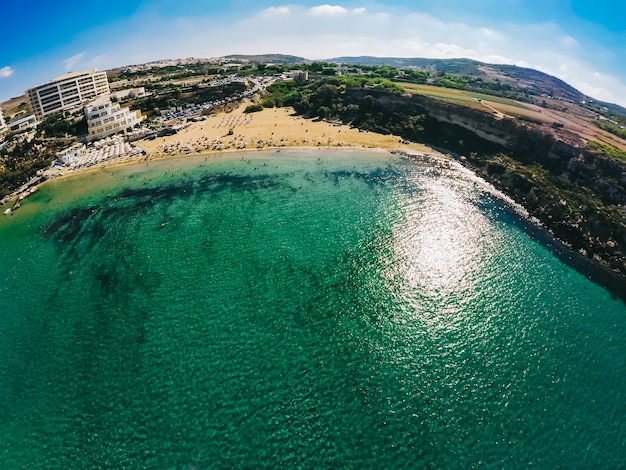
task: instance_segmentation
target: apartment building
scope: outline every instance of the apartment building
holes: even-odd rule
[[[111,96],[107,94],[99,97],[87,105],[84,110],[85,116],[87,121],[89,136],[89,140],[93,140],[109,136],[114,134],[131,130],[136,124],[140,123],[143,119],[139,111],[132,111],[127,107],[120,107],[119,102],[111,102]]]
[[[3,115],[1,107],[0,109],[0,135],[6,132],[7,130],[6,122],[5,121]]]
[[[83,72],[71,72],[46,83],[30,89],[27,92],[31,109],[39,119],[54,113],[73,110],[81,106],[99,96],[110,93],[106,72],[99,72],[95,70]]]
[[[7,126],[11,132],[21,132],[21,131],[34,129],[38,126],[38,122],[35,115],[31,115],[23,117],[14,120],[7,124]]]

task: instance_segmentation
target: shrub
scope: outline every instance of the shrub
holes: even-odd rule
[[[245,108],[244,113],[252,113],[262,111],[264,108],[265,107],[261,104],[252,104],[250,105],[249,105]]]

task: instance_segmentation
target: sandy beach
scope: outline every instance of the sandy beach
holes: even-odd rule
[[[104,168],[110,168],[121,165],[135,164],[136,162],[178,156],[218,153],[232,153],[265,149],[279,149],[284,147],[317,148],[376,149],[421,154],[440,154],[431,148],[421,144],[404,141],[400,136],[385,135],[364,131],[339,123],[333,123],[316,119],[306,119],[295,114],[292,108],[269,108],[253,113],[244,113],[245,108],[250,102],[246,100],[238,107],[231,111],[217,113],[197,122],[190,121],[176,134],[170,136],[158,137],[152,140],[145,139],[132,144],[145,152],[138,155],[125,155],[118,158],[106,159],[93,164],[77,168],[52,167],[44,172],[44,177],[48,179],[63,179],[79,174],[97,172]],[[14,203],[28,196],[39,188],[30,186],[21,188],[13,193],[8,199]]]
[[[221,113],[210,116],[204,121],[190,123],[175,135],[140,141],[139,146],[148,152],[151,157],[186,154],[288,147],[341,147],[394,149],[419,152],[438,153],[423,145],[412,143],[404,143],[399,136],[385,135],[362,131],[345,125],[298,117],[291,108],[273,108],[254,113],[243,113],[247,104],[243,104],[230,113]]]

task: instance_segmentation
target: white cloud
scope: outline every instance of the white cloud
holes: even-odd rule
[[[431,46],[431,53],[434,57],[449,58],[457,58],[468,57],[474,55],[474,51],[470,49],[467,49],[460,45],[441,42],[438,42]]]
[[[102,54],[92,58],[89,62],[91,67],[95,68],[100,69],[106,68],[106,65],[109,60],[109,54]]]
[[[496,38],[500,36],[500,34],[495,30],[485,27],[480,27],[479,29],[478,27],[478,32],[483,36],[489,38]]]
[[[574,37],[567,35],[563,35],[560,39],[561,44],[565,47],[568,48],[572,47],[577,47],[580,45],[578,39],[577,41]]]
[[[263,15],[272,17],[273,16],[278,16],[283,17],[289,15],[291,11],[289,7],[285,6],[280,6],[282,7],[271,7],[264,10],[262,11]]]
[[[7,78],[11,76],[14,72],[13,68],[9,66],[5,66],[5,67],[0,68],[0,78]]]
[[[314,7],[313,7],[308,10],[311,15],[316,16],[329,16],[333,17],[346,15],[349,11],[347,9],[341,6],[333,5],[328,5],[326,4]]]
[[[626,85],[613,75],[600,73],[591,69],[584,65],[569,72],[565,81],[587,95],[598,100],[617,104],[626,107]]]
[[[76,64],[80,62],[86,54],[82,52],[63,60],[63,63],[66,71],[73,71]]]

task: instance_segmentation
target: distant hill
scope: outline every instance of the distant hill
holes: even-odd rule
[[[607,109],[609,113],[626,116],[626,108],[614,104],[602,102],[584,94],[562,80],[542,72],[533,69],[509,65],[490,64],[468,59],[437,59],[380,57],[363,56],[359,57],[341,57],[326,59],[326,61],[343,64],[370,66],[389,66],[399,68],[408,68],[413,67],[431,72],[436,75],[450,74],[497,82],[503,85],[509,85],[514,89],[526,94],[536,96],[544,96],[577,103],[594,103],[599,106]]]
[[[240,62],[266,63],[283,64],[294,64],[311,63],[312,61],[304,58],[295,56],[280,54],[245,55],[240,55],[237,54],[233,55],[223,56],[224,59]]]
[[[500,65],[490,64],[468,59],[435,59],[413,58],[381,58],[365,56],[366,57],[340,57],[327,60],[331,62],[359,65],[380,66],[386,65],[399,68],[410,67],[427,70],[436,75],[451,74],[484,79],[482,80],[498,81],[503,84],[508,84],[516,89],[532,95],[544,95],[576,102],[590,99],[588,97],[563,81],[557,78],[536,70],[509,65]]]

